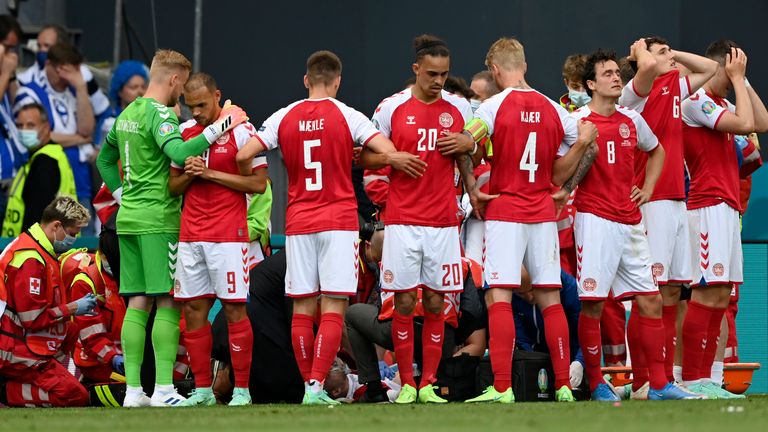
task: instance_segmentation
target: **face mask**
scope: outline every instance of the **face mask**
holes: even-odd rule
[[[33,148],[40,144],[39,134],[37,130],[32,129],[30,130],[23,129],[19,131],[20,139],[23,146],[29,149]]]
[[[101,265],[102,263],[102,270],[110,276],[113,276],[112,270],[109,264],[109,263],[106,259],[102,258]]]
[[[47,59],[47,52],[42,52],[38,51],[36,55],[36,63],[41,70],[44,66]]]
[[[77,238],[69,235],[65,230],[65,238],[62,240],[56,240],[54,237],[53,247],[55,253],[60,254],[65,252],[71,249],[74,244]]]
[[[573,104],[577,107],[581,107],[587,104],[591,101],[591,97],[585,92],[576,91],[576,90],[569,89],[568,95],[571,102]]]
[[[481,104],[481,101],[476,99],[471,99],[470,102],[471,109],[473,113],[476,111]]]

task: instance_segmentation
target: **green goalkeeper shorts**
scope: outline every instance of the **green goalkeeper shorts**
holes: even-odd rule
[[[151,296],[172,295],[178,248],[178,233],[156,233],[154,234],[130,235],[118,234],[120,253],[120,295],[126,296],[141,295]]]

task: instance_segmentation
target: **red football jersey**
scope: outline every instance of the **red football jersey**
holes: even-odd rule
[[[472,115],[469,103],[463,98],[444,91],[440,99],[430,104],[426,104],[413,97],[410,90],[405,90],[382,101],[373,117],[374,123],[382,133],[393,141],[397,149],[417,155],[429,165],[422,177],[414,179],[400,171],[391,171],[388,197],[383,217],[386,224],[396,224],[440,227],[457,226],[460,221],[456,199],[454,160],[453,156],[443,156],[436,148],[436,140],[446,132],[462,132],[465,123]]]
[[[183,242],[249,242],[247,219],[248,195],[214,182],[196,178],[188,187],[184,195],[184,205],[182,211],[179,240]],[[209,169],[232,174],[240,174],[236,161],[236,154],[255,133],[255,128],[249,123],[244,123],[223,135],[202,154]],[[205,128],[192,119],[180,125],[183,140],[188,140],[202,133]],[[253,169],[267,166],[265,154],[261,154],[253,160]],[[183,168],[172,163],[172,167],[179,169]]]
[[[508,88],[482,103],[474,114],[487,125],[492,141],[492,153],[493,167],[489,182],[489,193],[501,195],[487,204],[486,220],[493,220],[523,223],[535,223],[555,221],[555,206],[550,194],[553,166],[556,158],[565,154],[578,137],[577,122],[560,105],[533,89],[518,89]]]
[[[575,197],[574,204],[578,212],[590,213],[605,219],[624,224],[638,224],[641,220],[640,210],[630,199],[631,190],[634,185],[634,155],[636,147],[647,153],[657,147],[659,142],[644,119],[635,111],[618,106],[616,112],[607,117],[592,112],[587,105],[571,114],[574,118],[591,121],[598,129],[597,145],[599,149],[595,161],[581,182]]]
[[[700,89],[682,104],[684,127],[684,143],[685,159],[690,177],[690,184],[687,208],[691,210],[716,205],[724,202],[733,208],[740,211],[739,170],[733,134],[714,130],[717,124],[727,110],[735,113],[735,107],[726,100],[707,93]]]
[[[276,112],[266,120],[256,135],[267,149],[281,148],[289,179],[286,221],[286,235],[306,234],[333,230],[358,230],[357,205],[351,178],[353,147],[357,144],[364,145],[379,133],[370,121],[363,114],[332,98],[298,101]]]
[[[690,96],[690,83],[687,77],[680,77],[679,70],[675,69],[665,74],[657,77],[654,81],[650,93],[644,97],[639,96],[634,88],[633,79],[624,87],[619,103],[640,113],[664,147],[665,153],[664,166],[660,177],[655,187],[651,201],[662,200],[685,200],[683,140],[683,128],[681,116],[681,102]],[[642,188],[646,174],[647,154],[637,148],[635,155],[635,184]]]

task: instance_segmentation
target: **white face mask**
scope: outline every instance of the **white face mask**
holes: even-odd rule
[[[20,140],[23,146],[28,149],[31,149],[35,147],[40,144],[39,134],[37,130],[33,129],[20,129],[19,132]]]
[[[574,90],[569,88],[568,96],[571,103],[577,107],[581,107],[587,104],[591,101],[591,97],[585,92]]]

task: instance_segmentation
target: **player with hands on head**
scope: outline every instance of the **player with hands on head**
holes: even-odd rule
[[[681,103],[700,88],[716,71],[718,63],[704,57],[672,49],[666,40],[659,37],[640,38],[631,45],[628,60],[636,74],[623,88],[619,103],[640,113],[664,147],[665,153],[664,167],[652,195],[643,190],[647,159],[646,152],[635,150],[635,184],[631,192],[631,199],[640,205],[644,226],[648,236],[653,274],[658,282],[663,301],[662,315],[665,329],[665,352],[674,352],[677,333],[676,323],[682,283],[691,283],[691,254],[685,200],[683,141],[683,127],[680,112]],[[633,382],[633,398],[647,398],[647,370],[643,356],[633,356],[633,366],[636,371]],[[639,333],[633,330],[629,332],[630,351],[639,352],[640,341],[635,338]],[[673,355],[665,357],[665,371],[668,379],[673,380]],[[632,328],[637,326],[637,308],[634,308],[628,325]],[[678,63],[691,72],[681,77]]]
[[[716,355],[722,320],[728,306],[732,285],[743,282],[743,265],[739,213],[741,207],[737,158],[733,135],[745,135],[755,132],[765,132],[768,128],[768,113],[762,101],[746,78],[747,56],[737,44],[729,40],[717,40],[707,48],[706,57],[718,63],[717,73],[682,104],[683,134],[685,161],[691,178],[687,203],[692,249],[693,290],[683,322],[682,378],[689,389],[716,399],[742,398],[725,390],[711,380],[711,369]],[[735,93],[735,105],[725,99],[731,90]]]

